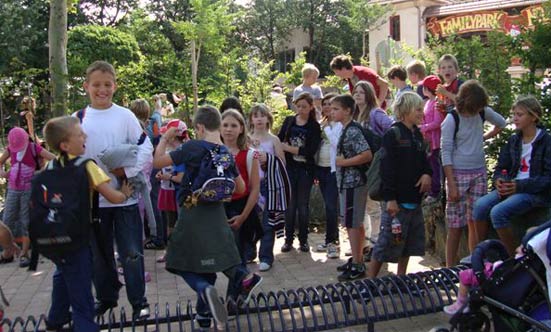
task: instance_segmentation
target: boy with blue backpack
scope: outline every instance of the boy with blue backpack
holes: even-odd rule
[[[253,290],[260,285],[262,278],[256,274],[250,273],[241,264],[241,259],[235,243],[233,234],[226,217],[223,202],[230,200],[233,193],[241,193],[245,191],[245,185],[237,169],[232,155],[220,140],[221,116],[217,109],[211,106],[200,107],[194,117],[193,124],[197,140],[191,140],[183,144],[177,149],[165,154],[167,143],[176,136],[176,128],[169,128],[162,137],[155,152],[154,167],[159,168],[174,164],[185,164],[186,171],[177,194],[179,206],[178,220],[168,242],[166,261],[166,269],[170,272],[181,276],[197,294],[196,319],[201,328],[208,328],[213,317],[219,328],[224,326],[227,320],[227,309],[221,301],[214,287],[217,272],[222,272],[229,278],[228,293],[234,299],[241,295],[246,305]]]
[[[132,193],[132,188],[125,182],[119,191],[109,186],[110,178],[90,159],[81,158],[85,150],[86,135],[83,131],[77,118],[66,116],[49,120],[44,127],[44,136],[48,146],[58,154],[57,158],[49,163],[45,169],[33,178],[31,189],[29,234],[34,248],[55,263],[56,270],[53,276],[53,285],[51,306],[46,323],[47,331],[56,331],[61,329],[63,325],[72,320],[75,331],[84,332],[98,331],[99,327],[94,320],[95,313],[92,292],[92,252],[90,246],[92,222],[97,222],[98,194],[91,195],[95,190],[112,203],[123,203]]]

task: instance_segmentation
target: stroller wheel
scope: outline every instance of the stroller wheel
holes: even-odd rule
[[[458,332],[489,332],[491,324],[490,319],[484,313],[479,311],[480,312],[475,312],[471,313],[463,314],[463,319],[459,320],[458,325]]]

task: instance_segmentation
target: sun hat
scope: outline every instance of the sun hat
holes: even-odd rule
[[[161,134],[164,134],[168,129],[173,127],[176,128],[176,136],[181,137],[187,137],[188,135],[188,129],[186,123],[178,119],[175,119],[170,121],[164,126],[160,129]]]
[[[436,90],[438,85],[442,83],[438,76],[434,75],[430,75],[426,77],[425,78],[421,83],[421,85],[428,88],[429,90],[434,91]]]
[[[8,146],[11,151],[15,152],[19,152],[23,150],[25,148],[29,141],[29,137],[26,131],[23,129],[19,127],[14,127],[9,131],[8,136]]]

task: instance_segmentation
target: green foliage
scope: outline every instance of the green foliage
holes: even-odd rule
[[[97,60],[102,60],[110,62],[116,67],[126,65],[132,62],[136,62],[140,60],[140,54],[138,44],[134,36],[114,28],[94,25],[85,25],[83,26],[78,26],[69,31],[68,52],[69,74],[74,77],[82,76],[88,65]]]
[[[295,59],[295,60],[288,65],[289,69],[286,73],[279,73],[277,79],[279,81],[283,81],[286,85],[295,86],[302,84],[302,69],[307,62],[306,59],[306,52],[302,51]]]

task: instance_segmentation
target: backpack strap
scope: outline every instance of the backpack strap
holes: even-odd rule
[[[32,143],[28,143],[33,145],[31,149],[31,153],[35,162],[35,169],[38,170],[42,167],[40,167],[40,162],[37,150],[37,146],[36,144],[31,142]]]
[[[142,145],[147,137],[147,133],[144,131],[142,131],[142,133],[139,138],[137,144],[138,145]]]
[[[453,141],[455,142],[459,128],[460,118],[458,114],[456,109],[453,109],[449,111],[449,114],[451,114],[455,122],[455,125],[453,137]],[[485,108],[480,112],[478,113],[483,123],[485,122],[485,114],[486,108]]]
[[[86,111],[86,107],[84,107],[84,108],[78,111],[77,110],[76,116],[79,120],[82,125],[83,121]]]

